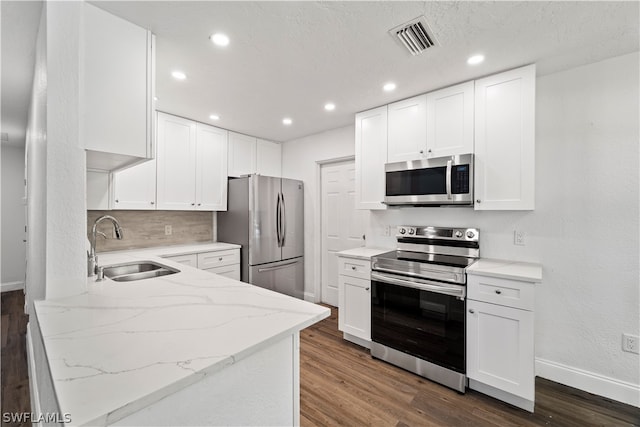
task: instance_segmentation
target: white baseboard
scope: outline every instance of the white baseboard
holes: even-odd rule
[[[535,364],[536,375],[565,385],[640,408],[640,385],[627,382],[611,378],[548,360],[537,358]]]
[[[32,337],[30,326],[29,322],[27,325],[26,341],[27,352],[29,381],[31,404],[31,413],[37,414],[41,414],[40,400],[37,380],[36,375],[36,370]],[[40,426],[42,423],[33,423],[33,425]]]
[[[19,281],[16,281],[12,282],[8,282],[0,283],[0,292],[6,292],[25,289],[24,288],[24,282]]]

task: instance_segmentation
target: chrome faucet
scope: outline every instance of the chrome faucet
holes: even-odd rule
[[[97,234],[99,234],[106,238],[107,237],[104,233],[97,231],[97,227],[100,222],[104,220],[110,220],[114,227],[116,239],[123,239],[123,231],[116,218],[109,215],[103,215],[95,220],[91,233],[90,244],[90,250],[88,253],[88,277],[92,277],[98,273],[98,259],[96,253],[96,240]]]

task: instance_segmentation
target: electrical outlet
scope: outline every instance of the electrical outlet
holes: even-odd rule
[[[515,230],[514,233],[514,245],[525,246],[525,232],[521,230]]]
[[[622,347],[623,351],[629,352],[637,354],[639,353],[639,348],[640,338],[637,336],[629,334],[624,334],[623,332],[622,339]]]
[[[172,235],[172,226],[170,225],[165,225],[165,235],[168,236]]]

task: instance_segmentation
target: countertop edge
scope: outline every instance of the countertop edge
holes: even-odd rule
[[[486,258],[484,259],[481,258],[466,269],[467,274],[480,276],[501,278],[536,283],[542,283],[542,265],[537,263],[525,262],[510,260],[506,260]]]

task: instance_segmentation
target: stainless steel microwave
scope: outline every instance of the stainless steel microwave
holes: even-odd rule
[[[473,154],[460,155],[420,160],[390,163],[385,164],[385,185],[386,189],[384,203],[388,205],[431,206],[454,205],[473,205]]]

